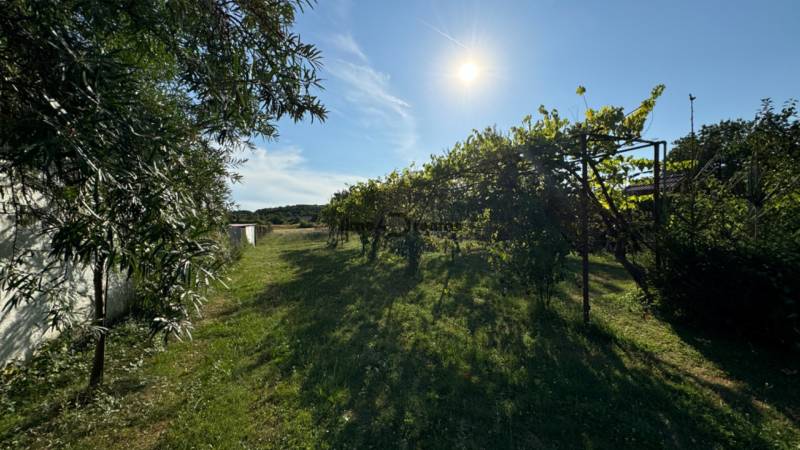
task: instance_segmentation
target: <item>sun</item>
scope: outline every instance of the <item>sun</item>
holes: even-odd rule
[[[458,70],[458,76],[461,81],[467,84],[471,83],[477,78],[479,74],[479,68],[475,63],[471,62],[466,62],[461,65]]]

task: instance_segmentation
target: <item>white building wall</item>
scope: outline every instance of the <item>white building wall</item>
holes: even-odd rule
[[[51,305],[46,301],[33,302],[29,304],[21,304],[14,308],[5,307],[10,294],[0,289],[0,368],[13,360],[24,360],[29,358],[37,348],[46,341],[59,335],[60,331],[48,327],[47,315]],[[68,280],[62,287],[65,296],[59,299],[71,305],[73,325],[91,322],[92,312],[92,272],[90,267],[71,266],[62,269]],[[123,277],[112,274],[109,278],[107,316],[112,320],[125,314],[134,295],[134,290],[131,282]],[[47,247],[45,240],[39,238],[30,230],[18,230],[16,238],[16,251],[31,251],[30,269],[34,270],[46,263]],[[15,243],[13,223],[10,216],[0,213],[0,259],[10,258]]]
[[[255,245],[256,244],[255,227],[254,225],[250,225],[245,227],[245,234],[247,242],[253,245]]]

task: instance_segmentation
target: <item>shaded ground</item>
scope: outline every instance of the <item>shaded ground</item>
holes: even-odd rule
[[[63,375],[47,395],[38,384],[4,396],[16,406],[0,420],[0,442],[9,447],[44,446],[162,448],[220,447],[238,448],[800,448],[797,362],[742,343],[730,342],[671,327],[655,318],[644,319],[624,271],[615,263],[599,257],[592,260],[593,325],[587,329],[580,323],[576,280],[567,280],[549,309],[516,295],[503,295],[480,257],[467,254],[452,264],[442,255],[425,255],[420,277],[407,277],[402,262],[388,257],[373,266],[362,261],[354,245],[334,250],[325,247],[322,233],[299,230],[268,236],[259,247],[247,252],[231,276],[233,289],[216,294],[191,343],[171,343],[168,349],[147,356],[144,345],[136,344],[137,329],[123,329],[112,343],[109,382],[106,394],[80,408],[71,402],[86,373]]]

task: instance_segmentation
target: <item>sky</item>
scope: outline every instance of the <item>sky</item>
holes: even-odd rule
[[[530,113],[536,118],[539,105],[558,109],[564,117],[579,121],[585,110],[584,100],[574,93],[579,84],[586,87],[588,105],[594,108],[610,104],[632,109],[660,82],[667,86],[646,126],[645,138],[672,141],[690,132],[689,93],[695,95],[695,125],[735,118],[752,118],[768,96],[778,104],[799,96],[800,56],[800,0],[725,1],[557,0],[319,0],[314,7],[298,16],[294,31],[321,50],[323,90],[317,92],[330,113],[326,121],[279,122],[279,138],[270,140],[254,139],[255,149],[242,155],[249,160],[238,170],[244,181],[232,186],[233,200],[244,210],[292,204],[325,204],[333,193],[360,180],[377,177],[415,162],[420,164],[467,138],[472,130],[493,126],[506,131]]]

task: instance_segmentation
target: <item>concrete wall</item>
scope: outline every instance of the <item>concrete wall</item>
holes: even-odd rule
[[[256,232],[255,225],[235,224],[229,225],[229,235],[232,245],[239,246],[245,244],[256,245]]]
[[[5,308],[10,293],[0,290],[0,368],[13,360],[27,360],[39,346],[49,339],[56,337],[61,331],[48,327],[47,318],[51,307],[56,304],[67,305],[72,310],[71,319],[73,325],[88,323],[92,316],[92,275],[90,267],[73,266],[54,269],[52,279],[57,278],[56,274],[62,275],[67,280],[57,289],[58,295],[54,300],[43,298],[29,304],[21,304],[14,308]],[[44,266],[48,249],[45,240],[38,237],[35,229],[16,231],[16,252],[28,251],[25,270],[33,271]],[[125,314],[134,295],[133,283],[118,275],[113,274],[109,277],[108,300],[107,309],[109,318],[113,320]],[[0,260],[9,261],[15,241],[15,230],[10,216],[0,211]]]
[[[228,231],[231,244],[236,247],[241,246],[243,243],[245,238],[244,235],[244,230],[241,228],[233,227],[229,227]]]

